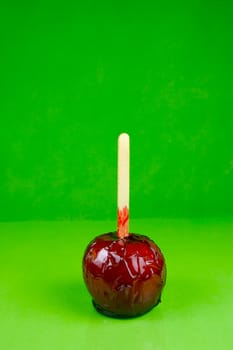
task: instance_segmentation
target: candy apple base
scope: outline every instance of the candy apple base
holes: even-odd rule
[[[125,319],[134,317],[138,317],[143,315],[148,312],[149,312],[162,301],[161,300],[159,297],[159,299],[155,305],[150,308],[146,311],[141,312],[141,313],[139,312],[135,315],[125,315],[119,314],[116,312],[111,312],[104,309],[100,306],[101,305],[96,304],[94,300],[92,300],[92,303],[97,312],[99,312],[101,314],[105,315],[105,316],[114,318]]]

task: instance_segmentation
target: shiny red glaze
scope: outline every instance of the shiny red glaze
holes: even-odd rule
[[[89,244],[84,255],[83,262],[83,274],[85,282],[90,293],[93,298],[94,304],[98,311],[114,317],[131,317],[143,314],[159,303],[162,290],[165,284],[166,274],[165,260],[159,247],[151,240],[148,237],[136,234],[131,234],[127,237],[123,239],[118,239],[116,232],[112,233],[107,233],[97,237]]]

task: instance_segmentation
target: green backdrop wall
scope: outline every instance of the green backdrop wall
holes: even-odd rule
[[[232,4],[228,1],[165,2],[161,1],[56,1],[28,1],[1,3],[0,20],[1,43],[0,51],[0,220],[102,218],[115,218],[116,208],[116,145],[118,133],[125,131],[131,135],[131,215],[136,218],[151,216],[201,216],[232,215],[233,205],[233,93]]]

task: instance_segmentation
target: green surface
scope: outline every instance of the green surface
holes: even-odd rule
[[[232,23],[233,3],[229,1],[138,1],[39,1],[27,1],[1,2],[0,9],[0,203],[0,220],[86,219],[107,218],[111,220],[115,217],[116,179],[116,139],[119,132],[128,131],[132,139],[132,152],[131,195],[132,211],[135,218],[162,216],[204,216],[233,215],[233,119],[232,90],[233,72]]]
[[[96,235],[114,229],[115,222],[78,221],[74,222],[0,223],[0,310],[1,350],[42,350],[78,349],[103,350],[108,349],[165,350],[194,350],[198,349],[205,350],[230,350],[233,341],[232,326],[233,304],[232,300],[233,284],[232,242],[233,220],[170,220],[137,220],[132,222],[132,230],[149,235],[157,242],[165,254],[168,270],[167,284],[164,291],[162,303],[152,311],[142,317],[129,320],[119,320],[108,318],[97,313],[91,305],[91,300],[82,281],[81,268],[81,261],[84,249],[89,241]]]

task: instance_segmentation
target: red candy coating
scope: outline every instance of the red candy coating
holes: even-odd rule
[[[118,220],[118,230],[117,235],[119,239],[122,239],[128,236],[129,234],[129,230],[128,232],[129,226],[129,213],[128,206],[127,208],[126,206],[121,209],[118,208],[118,216],[117,214]]]
[[[127,237],[123,239],[117,239],[117,232],[103,234],[97,237],[89,244],[84,255],[83,262],[83,274],[86,285],[93,299],[93,302],[98,311],[110,316],[117,317],[133,317],[143,314],[159,303],[162,290],[165,284],[166,274],[165,260],[158,246],[148,237],[136,234],[131,234]]]

